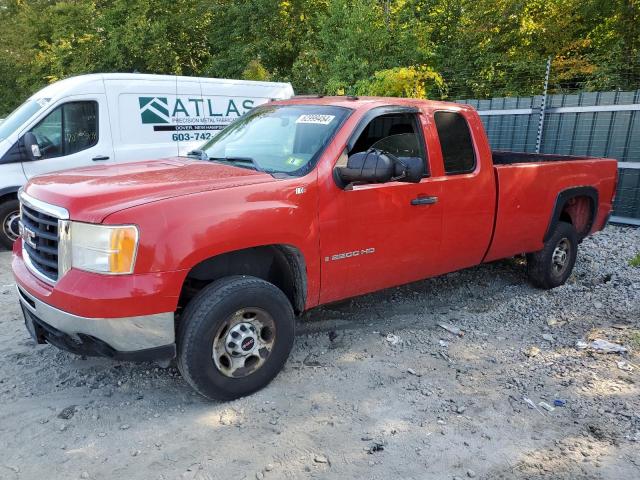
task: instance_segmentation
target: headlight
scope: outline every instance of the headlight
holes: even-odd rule
[[[61,238],[61,252],[63,256],[62,269],[64,274],[70,267],[92,272],[108,274],[129,274],[133,272],[136,257],[138,241],[138,230],[136,226],[129,225],[125,226],[112,226],[83,223],[70,221],[64,226]]]

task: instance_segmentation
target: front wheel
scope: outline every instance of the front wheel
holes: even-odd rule
[[[291,350],[295,335],[295,320],[292,306],[283,292],[273,285],[258,278],[246,276],[234,276],[215,281],[203,289],[187,306],[180,323],[178,335],[178,368],[187,382],[198,392],[209,399],[230,400],[250,394],[266,386],[281,370]]]
[[[574,266],[576,260],[578,243],[578,237],[575,228],[570,224],[566,222],[558,222],[555,229],[549,239],[545,242],[544,247],[541,251],[533,253],[527,255],[527,267],[529,279],[535,286],[545,289],[550,289],[564,284],[570,275]]]
[[[20,210],[19,201],[16,199],[12,199],[0,204],[0,222],[1,227],[0,236],[0,245],[8,249],[11,249],[14,242],[19,237],[19,226]]]

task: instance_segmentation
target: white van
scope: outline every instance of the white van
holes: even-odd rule
[[[0,244],[9,247],[18,234],[18,204],[16,193],[32,176],[59,170],[90,165],[96,163],[123,162],[183,155],[209,139],[230,122],[255,106],[276,99],[290,98],[294,93],[290,83],[280,83],[140,74],[89,74],[66,79],[47,86],[35,94],[0,123]]]

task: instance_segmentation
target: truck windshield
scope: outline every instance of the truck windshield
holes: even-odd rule
[[[259,107],[249,112],[223,130],[218,135],[201,147],[203,159],[228,163],[247,168],[252,168],[270,173],[279,173],[301,177],[312,169],[321,153],[350,111],[346,108],[314,105],[270,105]]]
[[[37,100],[28,100],[12,112],[5,120],[0,123],[0,141],[4,140],[14,133],[18,129],[37,112],[44,107],[48,103],[50,99],[39,99]]]

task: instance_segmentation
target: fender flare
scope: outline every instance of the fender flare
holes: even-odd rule
[[[573,187],[559,192],[556,198],[550,221],[544,236],[543,241],[546,242],[552,234],[560,218],[563,208],[570,199],[581,196],[588,197],[591,201],[591,216],[590,221],[587,225],[586,232],[590,232],[597,215],[598,205],[598,190],[592,186],[581,186],[577,187]]]
[[[205,272],[213,272],[213,276],[209,280],[237,274],[254,276],[268,280],[268,272],[252,269],[243,268],[249,263],[254,266],[261,265],[268,265],[254,257],[252,261],[246,258],[247,255],[257,255],[264,258],[274,258],[280,261],[282,266],[288,269],[289,275],[282,285],[274,282],[289,298],[295,311],[299,313],[304,312],[308,296],[308,282],[306,261],[300,249],[293,245],[285,243],[274,243],[265,245],[258,245],[240,249],[221,252],[207,258],[203,258],[185,269],[185,276],[182,280],[183,288],[186,277],[193,275],[198,279],[203,267]],[[240,264],[236,256],[241,256]],[[260,274],[267,273],[266,277]]]

